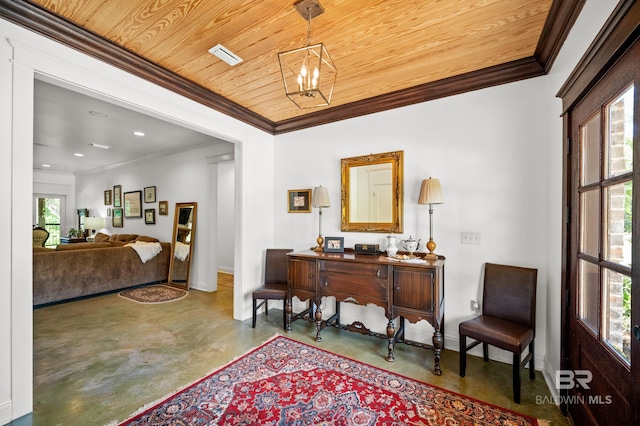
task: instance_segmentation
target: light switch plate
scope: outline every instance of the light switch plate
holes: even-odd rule
[[[464,244],[469,244],[480,245],[481,243],[481,233],[479,232],[462,232],[461,235],[461,243]]]

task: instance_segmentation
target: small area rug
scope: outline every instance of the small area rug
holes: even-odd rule
[[[182,299],[188,294],[188,291],[164,285],[154,285],[152,286],[142,287],[124,290],[118,293],[119,296],[137,303],[146,304],[156,304],[170,302]]]
[[[347,425],[537,425],[536,419],[454,393],[298,342],[278,335],[250,352],[203,378],[124,421],[121,425]]]

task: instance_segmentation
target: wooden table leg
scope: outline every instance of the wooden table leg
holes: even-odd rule
[[[395,333],[395,325],[393,321],[389,320],[386,331],[387,331],[388,343],[388,352],[387,361],[391,362],[395,361],[394,353]]]
[[[287,298],[285,308],[287,317],[286,324],[286,332],[288,333],[292,333],[291,323],[292,321],[292,300],[291,298]]]
[[[316,336],[315,340],[318,342],[322,341],[321,335],[322,323],[322,311],[320,303],[317,303],[316,306],[315,314],[316,330]]]
[[[441,375],[442,373],[440,365],[440,360],[441,352],[443,348],[443,337],[440,331],[439,327],[435,329],[433,336],[433,346],[435,355],[434,360],[434,375]]]

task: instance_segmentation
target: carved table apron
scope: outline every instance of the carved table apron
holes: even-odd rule
[[[287,323],[287,332],[291,332],[291,322],[301,317],[292,313],[292,297],[298,297],[301,301],[310,300],[315,304],[316,341],[321,341],[321,330],[328,325],[373,336],[388,339],[388,361],[394,361],[394,345],[399,342],[433,349],[435,354],[434,374],[441,375],[440,357],[443,346],[444,319],[444,257],[439,256],[436,260],[426,259],[421,263],[409,263],[389,259],[385,256],[369,255],[357,255],[352,252],[338,253],[327,253],[311,251],[289,252],[288,294],[286,303]],[[388,321],[386,335],[371,331],[358,321],[350,325],[340,324],[340,302],[348,302],[360,305],[374,304],[383,308]],[[405,319],[414,324],[420,320],[426,320],[434,327],[434,333],[432,339],[433,345],[426,345],[404,339]],[[336,313],[330,318],[322,320],[321,298],[325,296],[332,296],[336,298]],[[399,317],[399,325],[397,331],[394,320]]]

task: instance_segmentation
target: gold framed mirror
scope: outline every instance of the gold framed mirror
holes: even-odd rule
[[[196,229],[197,209],[197,202],[191,202],[189,203],[176,203],[172,239],[172,253],[169,271],[168,283],[173,286],[183,288],[189,290],[191,264],[193,256]]]
[[[403,233],[403,150],[385,153],[368,155],[341,159],[341,193],[342,207],[341,231]]]

